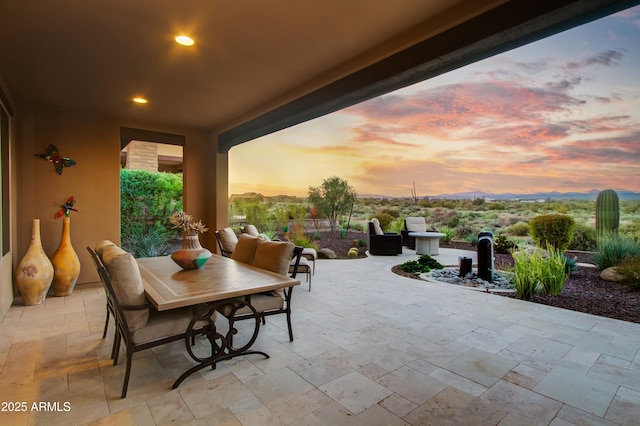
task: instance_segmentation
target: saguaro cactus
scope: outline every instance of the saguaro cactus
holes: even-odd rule
[[[619,224],[619,202],[617,193],[614,190],[608,189],[600,192],[597,197],[596,204],[596,232],[597,242],[600,243],[606,236],[617,235]]]

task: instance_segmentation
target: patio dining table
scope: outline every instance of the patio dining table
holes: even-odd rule
[[[146,295],[155,308],[160,311],[193,306],[193,318],[188,327],[185,342],[188,353],[198,364],[183,373],[173,384],[174,389],[191,374],[207,366],[216,367],[216,362],[241,355],[252,354],[260,354],[268,358],[270,356],[264,352],[250,350],[258,335],[260,324],[260,315],[250,303],[249,295],[299,285],[300,281],[292,278],[214,254],[211,259],[199,269],[191,270],[182,270],[169,256],[137,259]],[[223,336],[214,325],[213,331],[209,337],[212,347],[212,356],[201,357],[194,353],[191,344],[194,325],[199,321],[209,319],[217,309],[225,305],[232,305],[238,309],[247,306],[252,311],[255,322],[253,334],[247,343],[240,347],[233,346],[233,337],[238,331],[232,327]]]

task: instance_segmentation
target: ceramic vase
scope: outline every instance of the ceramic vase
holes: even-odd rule
[[[182,268],[187,270],[198,269],[204,265],[212,256],[211,252],[205,248],[203,248],[200,244],[198,235],[183,235],[182,247],[171,254],[171,259]]]
[[[77,255],[72,246],[70,236],[70,217],[63,217],[63,223],[62,234],[59,246],[52,256],[51,260],[54,270],[54,275],[51,287],[53,291],[53,296],[68,296],[72,294],[75,285],[80,271],[80,263]]]
[[[25,306],[36,305],[43,303],[51,285],[54,274],[54,270],[51,262],[44,251],[42,247],[40,235],[40,223],[39,219],[33,219],[32,224],[31,242],[25,255],[18,265],[16,272],[16,283],[19,291],[23,298]]]

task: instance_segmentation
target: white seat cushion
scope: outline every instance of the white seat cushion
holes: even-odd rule
[[[426,226],[426,221],[424,217],[406,217],[405,220],[407,231],[412,232],[426,232],[427,224]]]
[[[373,223],[374,231],[376,235],[384,235],[384,233],[377,218],[374,218],[370,221]]]

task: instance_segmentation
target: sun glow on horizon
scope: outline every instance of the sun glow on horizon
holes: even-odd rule
[[[229,154],[229,193],[257,192],[266,195],[293,195],[306,197],[309,186],[318,186],[331,175],[347,179],[357,193],[409,197],[414,180],[419,193],[426,195],[474,191],[493,193],[564,192],[611,188],[640,192],[640,87],[635,76],[640,72],[640,52],[633,45],[640,36],[640,10],[640,6],[505,53],[322,117],[232,148]]]

